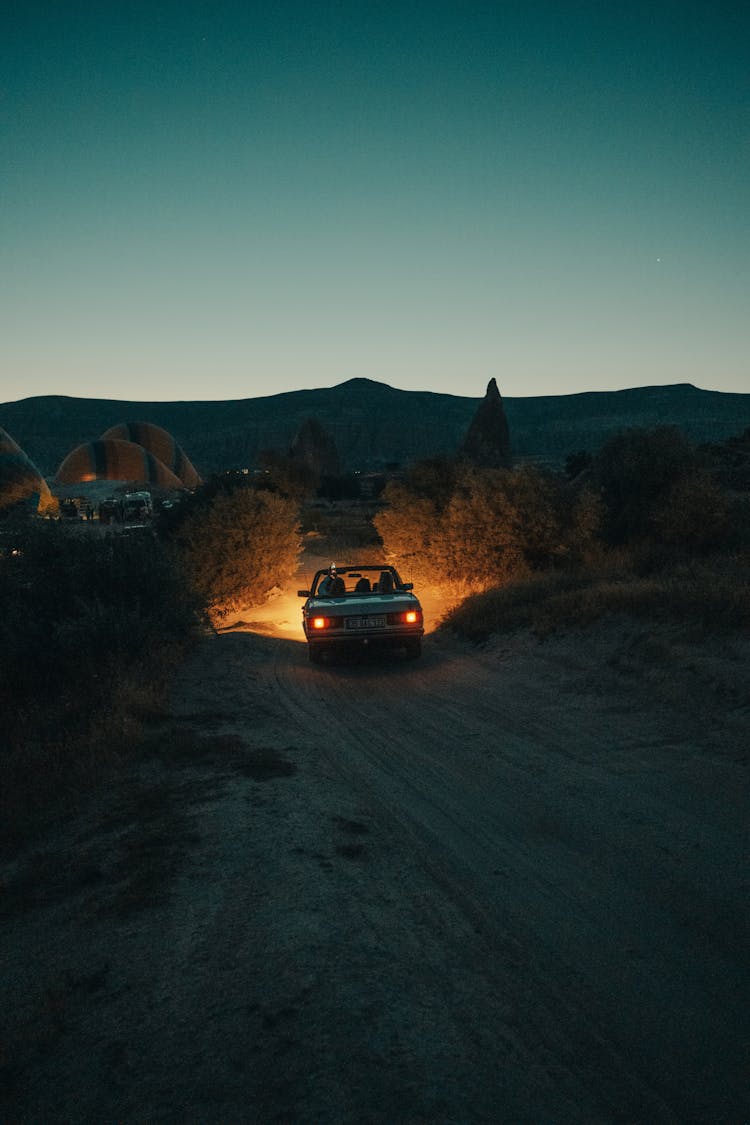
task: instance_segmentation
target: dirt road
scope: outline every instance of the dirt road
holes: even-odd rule
[[[154,732],[152,752],[124,788],[8,869],[6,1023],[4,1122],[745,1122],[750,1114],[750,1056],[747,828],[747,642],[686,652],[676,637],[656,639],[640,626],[610,626],[543,644],[522,636],[479,652],[452,640],[428,638],[421,662],[375,657],[356,663],[313,668],[297,641],[241,631],[210,638],[174,684],[172,717]]]

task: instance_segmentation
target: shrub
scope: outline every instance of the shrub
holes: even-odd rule
[[[285,583],[295,572],[301,543],[296,502],[275,492],[242,484],[228,491],[214,491],[206,497],[199,494],[170,532],[182,572],[191,587],[199,596],[212,618],[219,619],[232,609],[260,604],[274,587]]]
[[[466,465],[421,476],[415,472],[403,481],[390,483],[383,494],[388,506],[374,519],[387,551],[418,580],[433,579],[436,571],[464,594],[518,579],[540,569],[574,565],[596,554],[602,503],[591,489],[577,489],[564,479],[528,465],[517,470],[485,469]]]
[[[584,626],[607,614],[625,614],[655,621],[694,625],[699,631],[750,627],[750,592],[746,580],[749,558],[746,554],[733,554],[691,563],[676,563],[644,576],[633,568],[627,555],[620,553],[605,561],[602,566],[565,574],[548,574],[472,596],[448,613],[441,626],[477,643],[487,640],[491,635],[529,628],[542,637],[555,630]]]
[[[54,791],[86,782],[85,775],[100,763],[128,750],[147,711],[158,705],[168,670],[194,639],[201,619],[198,604],[185,589],[168,550],[151,537],[96,536],[56,523],[28,523],[12,529],[16,554],[0,557],[0,644],[4,656],[0,666],[0,697],[4,701],[3,754],[0,763],[3,819],[9,824],[25,821],[33,807],[43,807]]]
[[[404,482],[392,481],[386,487],[383,494],[384,508],[374,517],[373,522],[387,552],[418,581],[431,575],[433,568],[439,568],[442,562],[439,548],[440,536],[440,514],[433,499],[419,495]]]
[[[732,537],[729,497],[706,473],[699,472],[689,477],[683,477],[671,485],[661,499],[653,504],[650,514],[649,526],[656,538],[666,544],[683,546],[689,551],[702,552],[726,545]]]
[[[590,469],[593,461],[592,454],[585,450],[579,450],[568,454],[565,460],[564,471],[569,480],[573,480],[582,473]]]
[[[592,471],[593,478],[600,491],[605,509],[604,532],[608,541],[613,544],[633,542],[654,535],[654,515],[665,503],[671,491],[699,470],[699,458],[685,436],[673,426],[651,429],[631,429],[617,435],[605,443],[594,459]]]

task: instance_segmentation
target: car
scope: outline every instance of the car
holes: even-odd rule
[[[316,571],[310,589],[298,590],[298,596],[306,598],[302,611],[302,625],[308,644],[309,659],[319,664],[325,655],[348,651],[360,651],[375,647],[402,648],[410,659],[419,657],[424,629],[422,608],[411,583],[402,581],[395,567],[381,564],[340,566],[335,568],[335,588],[330,592],[323,592],[321,585],[332,568]]]

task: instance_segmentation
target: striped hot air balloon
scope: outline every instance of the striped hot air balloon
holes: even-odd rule
[[[201,478],[181,447],[168,431],[152,423],[137,421],[121,423],[108,429],[102,436],[102,440],[115,439],[135,442],[154,455],[176,475],[188,489],[193,489],[201,483]]]
[[[115,439],[100,439],[78,445],[63,461],[56,474],[56,482],[61,485],[87,482],[97,480],[113,480],[146,483],[167,489],[180,490],[185,487],[182,481],[152,453],[134,442]]]
[[[32,504],[42,510],[53,502],[49,488],[37,468],[9,434],[0,427],[0,509],[24,501]]]

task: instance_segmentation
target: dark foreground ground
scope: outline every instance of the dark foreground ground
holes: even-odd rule
[[[375,658],[333,667],[311,667],[301,644],[240,631],[210,638],[174,684],[171,716],[154,729],[148,751],[130,775],[3,866],[1,1122],[746,1122],[750,1116],[747,642],[739,638],[701,645],[622,623],[541,644],[523,636],[478,652],[450,641],[428,639],[422,662]]]

